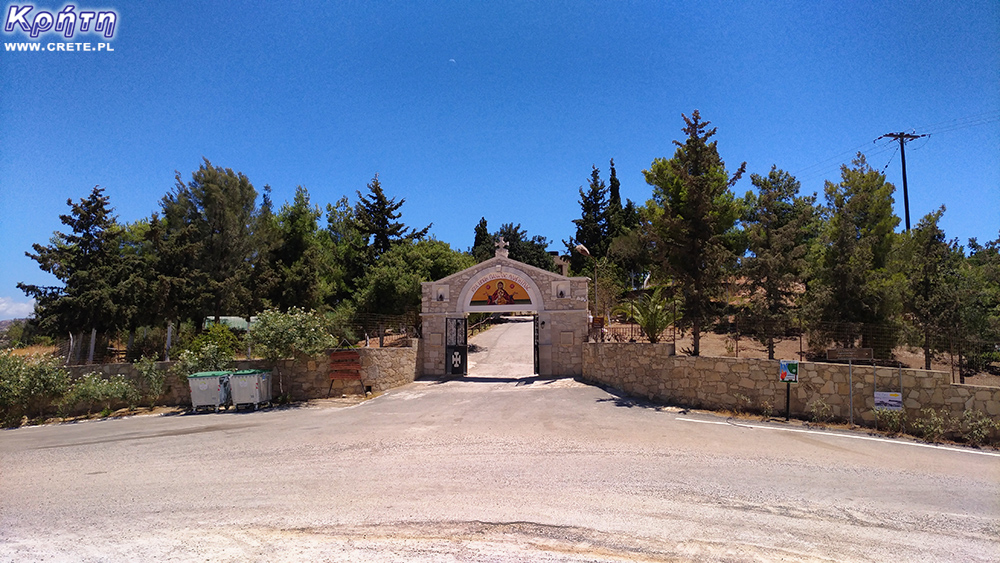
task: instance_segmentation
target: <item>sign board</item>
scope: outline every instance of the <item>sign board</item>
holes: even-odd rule
[[[880,409],[878,408],[889,410],[903,410],[902,394],[898,392],[880,392],[876,391],[874,394],[875,402],[875,408]]]
[[[869,360],[873,359],[873,348],[835,348],[827,350],[827,360]]]
[[[780,360],[779,379],[781,382],[792,383],[798,383],[798,361],[792,361]]]

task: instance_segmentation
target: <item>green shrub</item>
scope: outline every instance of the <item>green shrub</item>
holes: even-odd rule
[[[906,419],[904,410],[892,410],[884,408],[875,408],[874,411],[876,419],[876,429],[884,429],[891,435],[897,435],[905,431],[905,425]]]
[[[945,410],[939,411],[932,408],[925,408],[920,411],[923,416],[914,421],[912,425],[915,432],[921,437],[930,442],[939,442],[951,429],[954,422]]]
[[[38,355],[25,358],[14,355],[10,350],[2,350],[0,354],[0,419],[5,426],[19,425],[24,416],[36,416],[41,419],[45,414],[66,391],[69,385],[69,376],[56,357]]]
[[[278,373],[279,393],[284,396],[283,376],[277,368],[277,361],[284,358],[295,358],[298,354],[314,355],[336,346],[336,342],[330,331],[327,320],[321,315],[315,312],[293,307],[286,313],[273,309],[262,312],[249,330],[248,337],[255,349],[266,359],[270,361]]]
[[[833,417],[831,407],[823,399],[818,399],[809,405],[808,409],[810,413],[810,418],[813,423],[824,424],[830,422]]]
[[[239,340],[229,327],[223,324],[213,324],[204,332],[195,338],[187,348],[191,351],[198,352],[207,345],[212,344],[216,346],[221,354],[227,354],[230,358],[234,357],[240,348],[240,344]]]
[[[971,445],[978,446],[985,444],[990,440],[993,432],[1000,429],[1000,425],[983,412],[979,411],[970,411],[968,410],[963,413],[961,421],[963,439]]]
[[[157,368],[155,359],[143,356],[139,361],[134,364],[134,368],[142,385],[144,393],[144,397],[148,402],[151,408],[155,406],[156,402],[163,394],[165,390],[166,378],[166,371]]]
[[[761,412],[762,420],[767,421],[773,416],[773,407],[770,401],[764,400],[761,405]]]
[[[113,407],[123,403],[133,410],[138,403],[141,395],[132,383],[127,380],[124,375],[116,375],[106,379],[99,372],[93,372],[85,375],[73,383],[62,402],[62,409],[65,414],[71,414],[78,406],[86,406],[88,416],[94,411],[95,407],[101,406],[103,411],[110,413]]]
[[[223,371],[231,369],[234,363],[233,354],[229,351],[212,342],[206,342],[196,350],[185,350],[181,352],[173,369],[175,373],[181,376],[186,376],[194,373],[208,371]]]
[[[735,393],[734,396],[736,400],[734,407],[734,412],[738,414],[743,414],[749,411],[752,404],[752,400],[747,396],[739,393]]]

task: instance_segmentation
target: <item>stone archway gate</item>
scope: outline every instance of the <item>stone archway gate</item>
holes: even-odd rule
[[[470,312],[530,312],[536,315],[536,359],[538,374],[545,376],[578,376],[582,374],[583,346],[587,339],[588,303],[588,277],[568,277],[544,270],[508,258],[505,244],[501,241],[494,257],[475,266],[439,280],[422,284],[423,375],[440,376],[450,373],[445,355],[456,336],[448,337],[449,332],[462,331],[458,339],[464,344],[465,319]]]

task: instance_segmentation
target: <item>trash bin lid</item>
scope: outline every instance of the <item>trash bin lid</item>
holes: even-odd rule
[[[188,375],[188,379],[189,378],[214,377],[227,376],[231,373],[227,371],[207,371],[205,372],[201,372],[195,373]]]
[[[232,375],[238,375],[236,376],[247,375],[251,375],[266,374],[271,373],[267,370],[253,369],[247,369],[243,370],[239,370],[232,372]]]

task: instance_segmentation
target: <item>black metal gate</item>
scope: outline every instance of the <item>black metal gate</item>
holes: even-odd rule
[[[539,361],[539,316],[536,314],[533,319],[533,352],[534,374],[540,374]]]
[[[467,375],[468,371],[467,318],[446,318],[446,373],[456,375]]]

